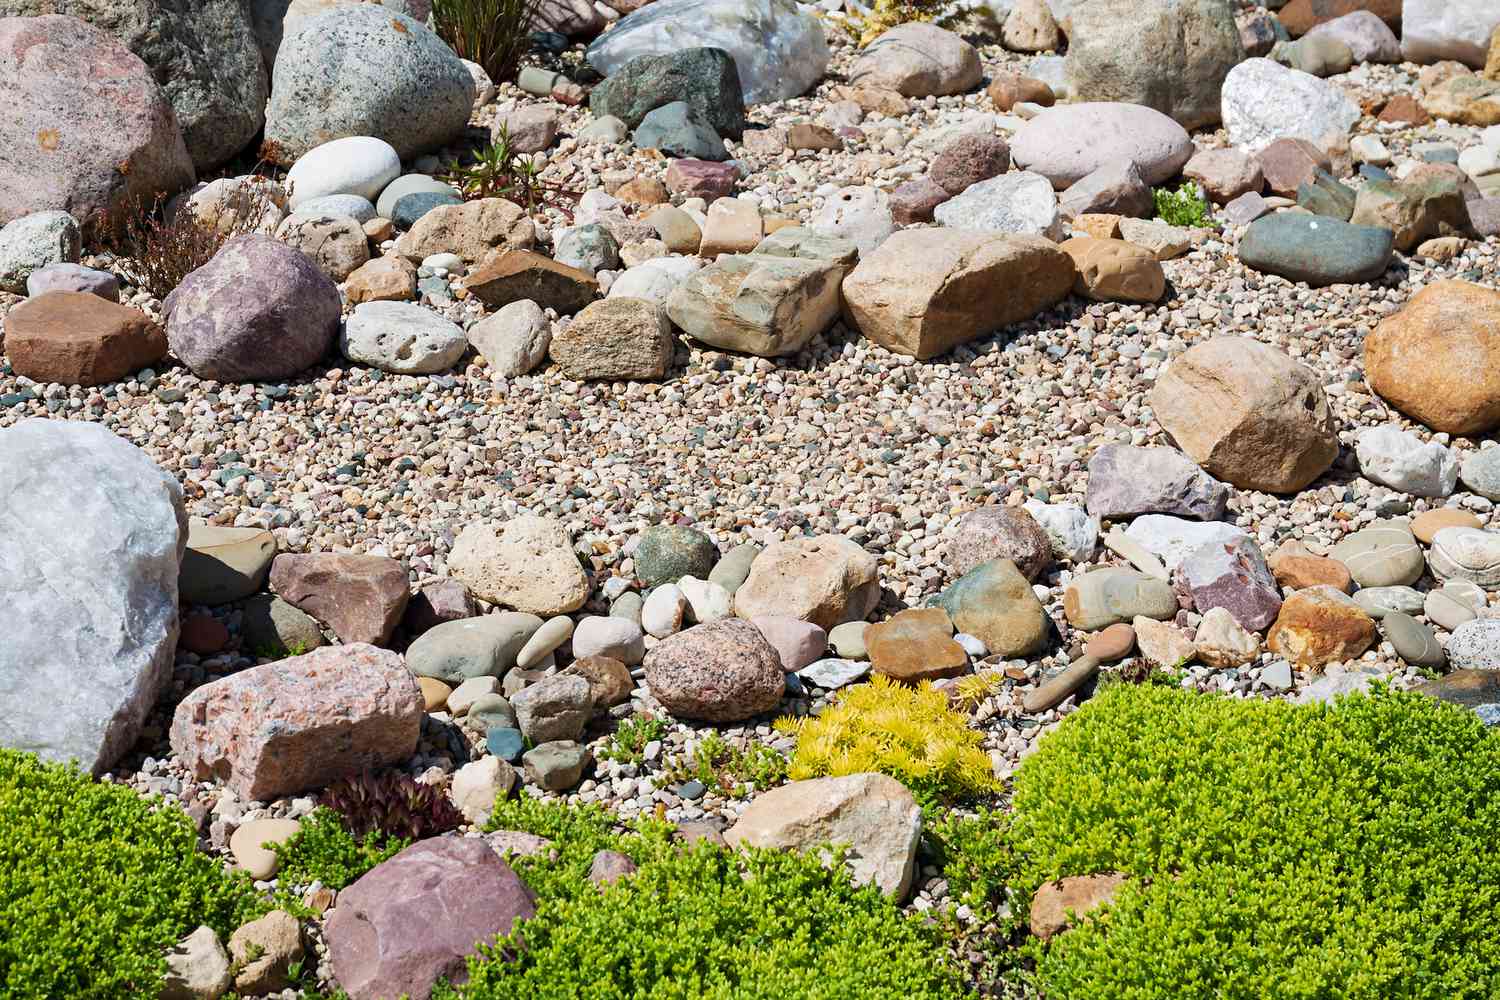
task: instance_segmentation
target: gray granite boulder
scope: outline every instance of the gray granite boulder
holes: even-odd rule
[[[1169,514],[1209,521],[1223,517],[1229,490],[1178,450],[1162,447],[1149,448],[1126,445],[1105,445],[1090,458],[1086,505],[1090,514],[1100,519],[1118,519],[1151,513]]]
[[[639,56],[625,63],[590,93],[590,108],[596,118],[608,115],[621,119],[631,130],[637,127],[649,111],[675,101],[685,101],[699,113],[724,138],[740,139],[745,128],[744,95],[734,58],[723,49],[698,47],[657,55]]]

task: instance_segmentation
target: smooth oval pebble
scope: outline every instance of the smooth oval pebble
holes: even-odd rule
[[[424,707],[427,712],[439,711],[443,709],[452,690],[450,686],[441,680],[433,677],[418,677],[417,679],[424,701]]]
[[[1431,545],[1438,531],[1450,527],[1466,527],[1478,529],[1482,527],[1480,520],[1470,512],[1457,508],[1447,507],[1426,511],[1415,516],[1412,521],[1412,532],[1419,541]]]
[[[835,626],[829,633],[829,642],[841,658],[848,660],[866,660],[868,655],[865,639],[865,632],[868,626],[868,622],[859,621],[845,623]]]
[[[1468,605],[1445,591],[1434,591],[1427,594],[1422,611],[1430,621],[1451,632],[1460,625],[1477,617],[1476,612]]]
[[[1432,572],[1439,579],[1445,581],[1455,579],[1467,581],[1486,588],[1500,586],[1500,532],[1492,532],[1470,527],[1446,527],[1439,531],[1434,539],[1428,558]]]
[[[1454,670],[1469,668],[1487,670],[1500,670],[1500,619],[1489,619],[1479,618],[1460,625],[1453,633],[1448,643],[1447,654]]]
[[[573,635],[575,625],[572,619],[565,615],[559,615],[548,620],[531,636],[516,656],[516,666],[523,668],[531,668],[559,647]]]
[[[1445,660],[1443,651],[1431,629],[1405,613],[1392,612],[1384,616],[1380,624],[1381,631],[1394,648],[1398,656],[1411,665],[1429,668],[1440,668]]]
[[[300,831],[300,821],[282,818],[263,818],[250,821],[240,826],[230,838],[229,848],[238,866],[247,872],[255,880],[266,880],[274,875],[278,867],[277,857],[273,851],[262,846],[266,843],[283,844]]]
[[[1116,622],[1089,639],[1085,647],[1085,654],[1095,658],[1102,662],[1114,662],[1127,656],[1135,649],[1136,635],[1131,625]]]

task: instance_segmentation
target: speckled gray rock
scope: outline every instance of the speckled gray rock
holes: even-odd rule
[[[30,751],[52,761],[76,760],[85,771],[102,772],[133,744],[148,714],[169,683],[178,633],[178,566],[186,544],[188,525],[180,486],[133,445],[98,424],[31,419],[0,432],[0,616],[0,746]]]
[[[544,623],[539,616],[518,612],[504,612],[438,624],[411,644],[406,655],[408,666],[414,675],[433,677],[451,684],[458,684],[471,677],[487,676],[502,677],[514,664],[517,655],[529,639]]]
[[[1228,497],[1228,489],[1176,449],[1161,447],[1146,448],[1128,445],[1106,445],[1095,452],[1088,464],[1087,507],[1089,514],[1101,519],[1120,519],[1148,513],[1170,514],[1210,521],[1223,517]]]
[[[718,559],[718,552],[711,539],[700,531],[683,525],[652,525],[642,533],[634,554],[637,576],[647,588],[668,582],[675,582],[683,576],[708,578]]]
[[[636,146],[645,149],[657,149],[668,157],[696,159],[721,162],[730,158],[722,139],[702,113],[683,101],[676,101],[654,109],[647,114],[633,133],[632,139]]]
[[[462,329],[437,313],[413,303],[389,301],[359,303],[350,315],[340,337],[340,349],[349,360],[398,374],[429,374],[448,370],[460,359],[469,345]]]
[[[776,708],[785,688],[784,675],[778,654],[754,624],[744,619],[725,619],[697,625],[660,642],[645,657],[645,677],[653,695],[673,715],[686,719],[718,723],[736,722]]]
[[[1064,234],[1064,225],[1057,198],[1051,182],[1039,173],[1017,171],[981,181],[935,208],[934,219],[939,225],[959,229],[1041,236],[1058,242]]]
[[[1222,118],[1231,142],[1250,152],[1257,152],[1279,138],[1301,138],[1313,142],[1325,141],[1333,135],[1344,136],[1360,117],[1359,109],[1342,88],[1301,71],[1285,67],[1269,59],[1257,58],[1238,63],[1226,76],[1221,91]]]
[[[1410,615],[1420,613],[1424,606],[1424,596],[1412,587],[1401,585],[1367,587],[1356,591],[1352,599],[1373,619],[1379,620],[1392,613],[1398,613]]]
[[[1413,584],[1420,576],[1425,566],[1422,553],[1410,528],[1410,523],[1402,518],[1380,522],[1347,536],[1330,551],[1330,556],[1346,565],[1356,583],[1363,587],[1376,587]]]
[[[360,221],[351,216],[320,214],[307,211],[304,207],[286,218],[277,228],[276,237],[280,242],[307,255],[332,281],[341,282],[369,260],[369,244]]]
[[[207,264],[193,272],[165,300],[167,338],[173,353],[197,376],[227,382],[258,381],[283,378],[298,374],[324,357],[337,336],[341,302],[337,286],[305,255],[261,234],[249,234],[230,239]]]
[[[305,21],[296,34],[283,40],[278,52],[266,116],[263,154],[277,164],[288,165],[316,145],[345,136],[371,136],[388,141],[404,159],[448,143],[466,128],[476,91],[473,79],[455,52],[416,19],[374,4],[340,5]]]
[[[1460,625],[1453,633],[1448,642],[1447,652],[1451,665],[1455,670],[1466,669],[1500,670],[1500,619],[1479,618]]]
[[[1069,20],[1065,67],[1072,99],[1082,101],[1117,101],[1154,108],[1189,129],[1217,123],[1220,118],[1220,90],[1226,74],[1245,57],[1230,0],[1091,0],[1075,5]]]
[[[32,213],[13,220],[0,228],[0,290],[17,294],[28,293],[28,282],[33,273],[48,266],[62,263],[77,264],[81,248],[81,233],[77,222],[67,212],[54,210]]]
[[[108,33],[69,16],[0,17],[0,101],[8,110],[0,116],[0,225],[38,211],[62,210],[87,225],[99,211],[119,211],[136,198],[148,204],[158,193],[175,194],[193,183],[195,172],[170,102],[144,62]]]
[[[508,304],[469,328],[466,335],[469,341],[488,363],[491,371],[502,378],[526,374],[545,362],[551,339],[551,326],[540,306],[530,300],[523,299]]]
[[[515,712],[519,727],[528,741],[534,745],[559,740],[579,741],[594,709],[590,685],[586,679],[578,675],[557,674],[543,678],[508,699]]]
[[[1051,563],[1052,541],[1033,517],[1023,508],[993,505],[979,508],[964,515],[960,518],[946,547],[944,559],[950,572],[961,577],[977,566],[993,559],[1010,559],[1028,580],[1035,580]]]

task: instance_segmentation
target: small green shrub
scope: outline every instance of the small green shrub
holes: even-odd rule
[[[1003,810],[986,808],[971,816],[950,812],[934,815],[930,809],[925,822],[925,836],[935,855],[934,859],[948,883],[950,898],[969,907],[982,919],[996,919],[1001,907],[1007,902],[1009,884],[1017,875],[1010,834],[1010,815]]]
[[[999,789],[988,754],[982,749],[982,734],[968,726],[964,716],[950,709],[945,695],[926,683],[915,689],[874,674],[870,683],[854,686],[818,717],[801,720],[779,719],[775,725],[779,731],[797,736],[798,744],[787,775],[793,780],[869,772],[885,773],[905,783],[923,804],[971,800]]]
[[[517,830],[552,840],[557,857],[512,858],[511,865],[541,898],[569,898],[595,892],[587,877],[595,854],[601,850],[614,850],[631,857],[639,865],[673,852],[672,825],[649,818],[638,819],[630,829],[618,828],[615,816],[595,804],[573,807],[523,796],[497,802],[485,830]]]
[[[644,717],[634,718],[622,720],[606,746],[599,750],[598,756],[603,759],[639,765],[645,762],[645,749],[648,744],[665,738],[668,728],[664,720]]]
[[[350,831],[339,814],[328,808],[321,806],[303,821],[297,834],[284,843],[272,846],[279,860],[279,883],[284,886],[306,886],[315,881],[336,890],[345,888],[378,864],[393,856],[412,842],[408,839],[388,836],[379,830],[372,830],[358,836]]]
[[[699,740],[689,756],[679,760],[668,770],[667,780],[671,782],[699,781],[707,787],[730,797],[744,797],[752,788],[763,790],[784,782],[787,774],[787,757],[777,749],[753,741],[743,748],[733,746],[716,732],[709,732]]]
[[[702,844],[692,850],[667,853],[606,890],[540,901],[537,914],[470,963],[470,981],[460,991],[434,994],[471,1000],[647,1000],[957,1000],[962,994],[958,974],[943,956],[935,929],[903,913],[873,887],[852,888],[842,862],[826,868],[815,856],[766,851],[743,854]]]
[[[1017,774],[1012,842],[1024,873],[1016,885],[1023,900],[1045,879],[1118,870],[1133,876],[1105,913],[1033,950],[1044,995],[1080,1000],[1344,998],[1494,998],[1500,994],[1500,743],[1472,714],[1419,695],[1381,690],[1329,706],[1214,697],[1161,687],[1120,685],[1105,689],[1045,739]]]
[[[542,0],[432,0],[432,15],[436,32],[460,57],[479,64],[496,84],[511,80],[530,42],[531,23]]]
[[[1164,187],[1155,189],[1153,195],[1156,217],[1174,226],[1194,228],[1205,228],[1213,225],[1210,207],[1193,182],[1187,181],[1175,192]]]
[[[30,754],[0,748],[0,998],[10,1000],[71,1000],[156,996],[165,973],[166,949],[200,925],[207,924],[223,937],[264,909],[246,876],[226,874],[218,861],[198,850],[195,826],[180,809],[143,800],[128,788],[96,782],[71,767],[43,763]]]

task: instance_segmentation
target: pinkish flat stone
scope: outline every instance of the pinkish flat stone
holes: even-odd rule
[[[798,619],[784,616],[757,616],[750,621],[777,651],[784,671],[795,672],[823,657],[828,645],[827,632],[818,625]]]
[[[264,801],[326,784],[348,775],[405,760],[416,750],[425,703],[419,688],[400,655],[365,644],[321,648],[310,653],[254,667],[197,688],[179,704],[171,724],[170,743],[196,779],[221,778],[242,799]]]
[[[738,169],[731,164],[692,159],[678,159],[672,161],[667,171],[665,182],[670,193],[684,197],[701,197],[709,201],[732,194],[739,179]]]
[[[402,616],[409,599],[407,572],[398,561],[382,556],[341,553],[321,553],[305,554],[283,553],[273,561],[270,576],[270,589],[284,600],[327,625],[344,643],[367,643],[383,645]]]

